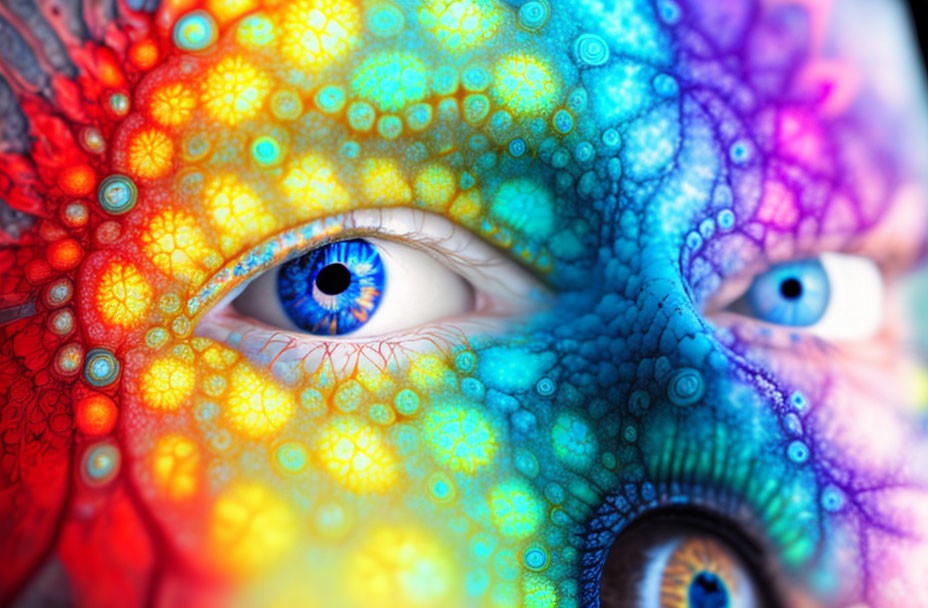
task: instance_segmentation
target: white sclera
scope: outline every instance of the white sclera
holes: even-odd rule
[[[473,290],[461,276],[422,250],[394,241],[376,238],[365,239],[376,248],[384,265],[385,285],[379,305],[368,321],[353,332],[339,335],[343,338],[365,338],[407,329],[441,319],[463,315],[472,309],[474,304]],[[254,280],[235,300],[234,306],[240,313],[272,326],[295,332],[303,331],[288,317],[278,297],[277,282],[281,266],[277,266]]]
[[[820,260],[826,272],[830,287],[829,302],[823,317],[815,324],[805,330],[823,338],[838,341],[864,340],[872,337],[883,327],[885,298],[882,272],[873,260],[861,256],[835,253],[825,253],[820,256]]]
[[[414,209],[397,208],[353,211],[346,218],[346,227],[377,248],[384,264],[385,288],[379,306],[367,323],[350,333],[333,336],[317,336],[299,329],[287,316],[277,295],[277,281],[280,265],[268,270],[233,290],[205,316],[198,329],[198,334],[225,341],[231,331],[242,331],[261,328],[247,326],[247,317],[261,323],[264,330],[276,329],[292,335],[330,342],[367,342],[376,338],[411,333],[430,324],[447,321],[463,329],[471,322],[486,323],[515,318],[539,309],[545,299],[545,288],[521,266],[471,232],[441,216]],[[238,313],[230,317],[223,312],[232,310]],[[377,236],[362,236],[370,231]]]

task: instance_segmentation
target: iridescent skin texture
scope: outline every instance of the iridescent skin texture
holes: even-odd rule
[[[78,605],[487,606],[597,606],[628,606],[697,606],[754,595],[775,606],[928,606],[928,453],[924,430],[928,383],[918,344],[919,306],[906,286],[925,249],[926,110],[920,70],[900,5],[852,0],[644,0],[206,1],[179,0],[162,6],[22,7],[0,10],[3,121],[0,367],[2,451],[0,602],[69,598]],[[470,311],[361,338],[312,335],[249,318],[228,303],[248,281],[329,242],[370,237],[405,243],[467,267],[467,254],[444,249],[447,233],[491,244],[496,259],[526,276],[503,306],[476,295]],[[819,336],[803,323],[769,324],[732,305],[770,266],[832,252],[870,258],[882,272],[887,304],[882,325],[866,337]],[[659,551],[631,549],[653,538],[639,525],[675,513],[672,542]],[[474,290],[496,273],[492,264],[472,268]],[[388,271],[380,315],[399,278]],[[607,559],[625,563],[622,577],[606,567]]]

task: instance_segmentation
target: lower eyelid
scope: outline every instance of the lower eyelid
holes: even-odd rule
[[[357,369],[380,370],[403,364],[410,354],[449,352],[455,347],[466,344],[470,336],[502,332],[509,327],[508,318],[477,316],[465,319],[448,319],[403,332],[375,338],[367,338],[355,341],[345,338],[320,338],[274,328],[245,317],[228,308],[207,313],[195,334],[224,344],[237,351],[258,366],[268,369],[281,381],[293,385],[305,380],[306,376],[317,373],[325,362],[330,363],[336,374],[349,373]]]

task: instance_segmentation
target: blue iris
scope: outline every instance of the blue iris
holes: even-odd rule
[[[690,608],[727,608],[730,604],[728,591],[726,585],[715,573],[705,571],[699,573],[692,580],[688,592]]]
[[[376,248],[365,240],[346,240],[325,245],[282,265],[278,276],[277,289],[280,301],[288,317],[299,328],[316,335],[342,335],[356,330],[368,322],[380,303],[385,288],[386,278],[383,261]]]
[[[776,265],[764,273],[756,277],[746,295],[746,302],[752,314],[761,320],[781,325],[802,327],[813,325],[823,317],[830,301],[830,286],[826,270],[818,259],[806,259]]]

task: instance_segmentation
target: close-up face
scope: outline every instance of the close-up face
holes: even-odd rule
[[[793,608],[928,606],[928,251],[928,92],[914,22],[907,5],[895,0],[214,0],[49,1],[0,5],[0,606],[51,606]]]

